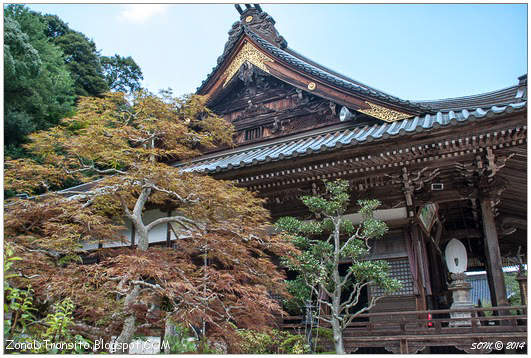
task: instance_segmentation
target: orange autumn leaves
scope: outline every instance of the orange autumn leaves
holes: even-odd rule
[[[210,335],[233,337],[233,326],[260,329],[271,325],[274,314],[281,312],[280,304],[273,297],[286,294],[283,283],[284,275],[272,261],[272,255],[285,255],[296,250],[278,237],[268,235],[269,213],[262,207],[263,200],[228,181],[216,180],[206,175],[183,172],[170,164],[198,155],[205,149],[232,144],[232,126],[206,109],[203,97],[161,98],[143,92],[130,100],[117,92],[101,98],[81,98],[74,116],[62,120],[59,126],[33,134],[26,148],[33,155],[31,159],[6,160],[5,181],[6,189],[16,193],[42,194],[30,200],[10,200],[5,209],[5,240],[11,243],[22,260],[16,262],[17,269],[23,276],[17,279],[20,286],[31,283],[41,303],[51,303],[69,296],[76,305],[76,319],[101,329],[102,335],[118,334],[125,316],[134,312],[138,329],[163,327],[166,319],[193,324],[205,321]],[[127,247],[83,252],[82,245],[88,242],[106,243],[120,240],[124,226],[124,210],[133,211],[147,186],[152,187],[144,210],[159,209],[187,218],[197,226],[178,227],[188,234],[175,241],[173,247],[150,247],[146,252]],[[136,302],[126,309],[123,305],[123,298],[139,280],[145,287]],[[82,265],[79,256],[92,256],[92,265]],[[81,183],[91,183],[81,188],[71,187]],[[63,193],[51,193],[58,189],[66,189]]]

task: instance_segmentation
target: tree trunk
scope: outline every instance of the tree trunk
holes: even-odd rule
[[[176,336],[176,326],[168,317],[165,322],[165,329],[164,340],[166,344],[164,346],[164,353],[167,354],[171,354],[170,344],[171,340],[171,336],[172,337]]]
[[[346,354],[344,349],[343,338],[343,333],[341,327],[341,323],[336,318],[332,318],[332,323],[333,337],[335,350],[336,354]]]
[[[141,251],[147,251],[149,246],[148,232],[142,222],[135,224],[135,229],[136,233],[135,235],[138,239],[137,249]]]
[[[122,354],[128,353],[128,349],[124,347],[131,343],[133,337],[136,331],[136,319],[134,313],[130,311],[130,305],[137,300],[140,292],[140,286],[135,284],[133,288],[126,296],[124,303],[124,312],[130,312],[124,321],[122,331],[116,340],[117,346],[115,353]],[[135,235],[138,239],[137,250],[142,251],[147,251],[149,246],[148,231],[142,220],[142,211],[147,200],[151,192],[151,187],[143,188],[135,204],[135,207],[132,214],[129,214],[129,218],[133,221]]]
[[[125,318],[122,330],[120,334],[115,341],[117,349],[113,352],[116,354],[128,354],[127,344],[131,343],[133,337],[136,330],[135,321],[136,321],[134,313],[131,313]],[[140,290],[140,285],[135,285],[133,289],[126,297],[124,303],[124,308],[126,311],[130,311],[129,305],[135,301],[138,297]]]
[[[341,280],[339,273],[340,249],[340,219],[336,218],[334,221],[334,261],[333,272],[334,288],[332,300],[332,326],[335,350],[336,350],[336,354],[345,354],[343,343],[343,334],[342,325],[339,319],[342,287],[340,286]]]

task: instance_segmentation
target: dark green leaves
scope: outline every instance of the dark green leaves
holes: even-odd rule
[[[40,129],[45,129],[57,123],[59,119],[71,113],[73,106],[74,98],[73,83],[63,61],[61,50],[50,42],[44,33],[46,25],[36,14],[19,5],[9,5],[4,10],[4,88],[5,144],[12,149],[21,142],[27,134]],[[7,154],[15,152],[11,149]]]
[[[111,57],[102,56],[101,61],[106,81],[111,91],[129,93],[138,91],[141,87],[140,81],[143,80],[143,75],[141,69],[131,57],[123,57],[117,54]]]
[[[287,237],[301,250],[301,254],[292,259],[284,259],[284,265],[299,274],[296,279],[290,283],[290,291],[296,298],[290,302],[301,303],[310,298],[311,286],[315,290],[320,286],[332,294],[341,296],[341,292],[345,290],[360,290],[363,284],[373,284],[381,287],[387,292],[392,292],[400,287],[399,282],[388,276],[388,265],[386,261],[367,261],[370,248],[367,244],[368,239],[380,239],[388,230],[386,223],[374,218],[374,212],[380,205],[379,200],[360,200],[356,202],[360,207],[361,223],[356,225],[344,216],[350,203],[349,182],[344,180],[325,182],[326,193],[321,196],[305,196],[300,199],[312,213],[324,215],[325,219],[303,221],[290,217],[284,217],[279,219],[276,224],[277,229],[285,232]],[[339,265],[343,262],[350,262],[347,273],[339,274]]]

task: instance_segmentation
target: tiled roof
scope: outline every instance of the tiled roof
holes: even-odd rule
[[[415,103],[421,104],[437,110],[452,110],[467,109],[512,103],[527,99],[527,90],[526,86],[519,86],[517,85],[499,90],[476,95],[452,98],[426,101],[416,101]]]
[[[420,114],[433,113],[440,111],[447,111],[474,110],[479,107],[488,108],[497,105],[504,105],[527,100],[527,75],[521,76],[519,85],[510,87],[504,89],[476,95],[462,97],[421,101],[405,100],[388,94],[347,77],[325,67],[307,58],[288,47],[284,39],[279,43],[272,43],[263,37],[242,20],[234,23],[229,33],[229,38],[226,44],[222,55],[218,58],[217,65],[213,67],[211,72],[197,89],[198,94],[202,91],[211,78],[222,66],[242,37],[246,35],[258,46],[273,57],[288,64],[309,75],[314,76],[328,83],[352,92],[373,98],[408,109],[412,112]],[[270,18],[274,26],[274,20],[260,9],[260,17]]]
[[[348,90],[359,93],[388,102],[396,103],[402,106],[410,107],[416,110],[429,110],[429,108],[419,103],[415,103],[392,96],[383,92],[361,84],[352,80],[347,80],[345,76],[339,76],[334,73],[324,70],[324,67],[314,65],[302,59],[291,54],[290,53],[275,46],[263,39],[252,31],[246,30],[247,35],[252,39],[263,49],[275,57],[284,61],[292,65],[310,75],[315,76],[327,82]]]
[[[358,126],[354,123],[345,123],[340,126],[325,130],[307,132],[282,139],[273,140],[257,146],[253,145],[244,146],[214,154],[206,155],[188,163],[181,164],[186,171],[200,171],[210,173],[219,172],[273,161],[277,161],[299,156],[303,156],[358,144],[425,131],[437,130],[437,128],[460,124],[512,112],[526,110],[526,101],[498,106],[493,106],[486,109],[478,108],[472,111],[465,109],[458,111],[438,112],[432,115],[428,114],[390,123],[383,123],[370,126]]]
[[[483,274],[467,275],[465,281],[471,284],[470,299],[475,306],[478,302],[479,299],[483,307],[487,304],[491,304],[491,299],[489,286],[486,273],[481,273]],[[514,293],[509,286],[505,289],[507,290],[506,294],[508,298],[514,294]]]
[[[486,274],[482,275],[466,277],[466,281],[471,284],[470,297],[471,301],[475,306],[478,302],[479,299],[483,307],[486,304],[490,303],[491,299],[490,295],[490,291],[487,279]]]

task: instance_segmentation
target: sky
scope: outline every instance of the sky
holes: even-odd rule
[[[470,95],[508,87],[517,83],[517,77],[527,72],[527,4],[263,4],[262,8],[275,19],[277,29],[292,49],[329,68],[375,88],[404,99],[415,100],[444,98]],[[142,69],[144,76],[143,86],[154,92],[171,87],[175,94],[192,93],[211,71],[222,52],[232,24],[240,18],[232,4],[134,4],[30,4],[29,8],[44,13],[56,14],[75,30],[80,31],[93,40],[103,55],[132,56]]]

